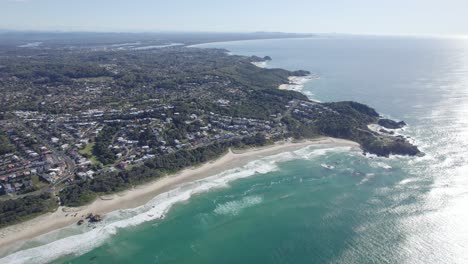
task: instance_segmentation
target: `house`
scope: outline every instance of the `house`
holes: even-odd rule
[[[29,181],[25,181],[24,184],[23,182],[24,188],[31,187],[33,186],[33,184],[32,180],[27,180]]]
[[[87,174],[83,172],[79,172],[75,175],[77,176],[81,179],[85,180],[87,178]]]
[[[17,183],[19,182],[15,183],[14,184],[14,189],[17,191],[21,190],[23,188],[23,184],[21,183]]]
[[[11,184],[7,184],[6,183],[5,188],[6,193],[13,193],[14,191],[13,186],[12,188]]]
[[[44,153],[48,152],[48,149],[46,147],[42,146],[43,147],[40,147],[41,152]]]
[[[127,162],[123,162],[123,161],[117,164],[118,169],[119,168],[122,169],[126,169],[128,167],[128,163]]]
[[[86,175],[91,179],[95,178],[93,177],[95,173],[93,170],[90,170],[86,172]]]
[[[42,174],[41,173],[40,178],[49,183],[53,183],[54,181],[52,176],[47,174]]]

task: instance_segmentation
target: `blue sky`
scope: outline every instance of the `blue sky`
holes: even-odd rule
[[[319,33],[387,34],[396,35],[468,35],[468,0],[326,0],[321,1],[309,0],[234,0],[227,1],[213,0],[61,0],[0,0],[0,29],[40,30],[91,31],[203,31],[236,32],[272,31]]]

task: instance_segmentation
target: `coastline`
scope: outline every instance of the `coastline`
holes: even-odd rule
[[[281,153],[293,151],[314,145],[329,145],[359,147],[359,144],[351,141],[326,137],[321,137],[315,139],[296,142],[281,141],[269,146],[254,148],[243,150],[231,150],[218,159],[208,162],[199,166],[185,169],[173,175],[163,177],[154,181],[117,194],[107,195],[102,196],[89,205],[77,208],[59,207],[55,212],[42,215],[22,223],[0,229],[0,256],[5,256],[5,254],[10,254],[24,242],[28,240],[48,233],[77,223],[81,219],[89,213],[104,215],[114,211],[134,208],[145,204],[157,195],[173,189],[180,185],[218,174],[224,171],[245,165],[251,161]]]

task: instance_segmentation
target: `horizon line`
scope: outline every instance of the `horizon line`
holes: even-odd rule
[[[459,38],[468,39],[468,34],[415,34],[381,33],[351,33],[329,32],[314,32],[316,33],[274,31],[220,31],[176,30],[108,30],[104,31],[98,30],[81,30],[47,29],[10,29],[0,28],[0,34],[11,33],[42,33],[65,34],[70,33],[81,34],[85,33],[90,34],[277,34],[305,36],[346,36],[391,37],[401,37],[432,38]]]

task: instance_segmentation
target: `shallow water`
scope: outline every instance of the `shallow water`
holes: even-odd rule
[[[466,151],[468,144],[468,41],[456,39],[349,38],[251,41],[211,44],[205,46],[226,48],[237,54],[269,56],[274,58],[266,66],[309,70],[321,78],[306,84],[302,92],[321,101],[354,100],[369,104],[382,113],[396,119],[403,119],[410,125],[402,133],[411,136],[427,155],[422,158],[369,158],[347,148],[329,146],[324,149],[314,147],[261,159],[242,168],[236,169],[158,197],[147,205],[136,209],[113,213],[101,226],[93,230],[73,227],[42,238],[42,242],[34,241],[24,247],[33,249],[21,251],[0,261],[15,263],[53,262],[61,263],[466,263],[468,256],[468,209],[468,165]],[[167,215],[163,220],[152,220],[161,214]],[[331,170],[321,165],[334,166]],[[166,210],[178,200],[169,212]],[[32,247],[43,244],[40,248]]]

